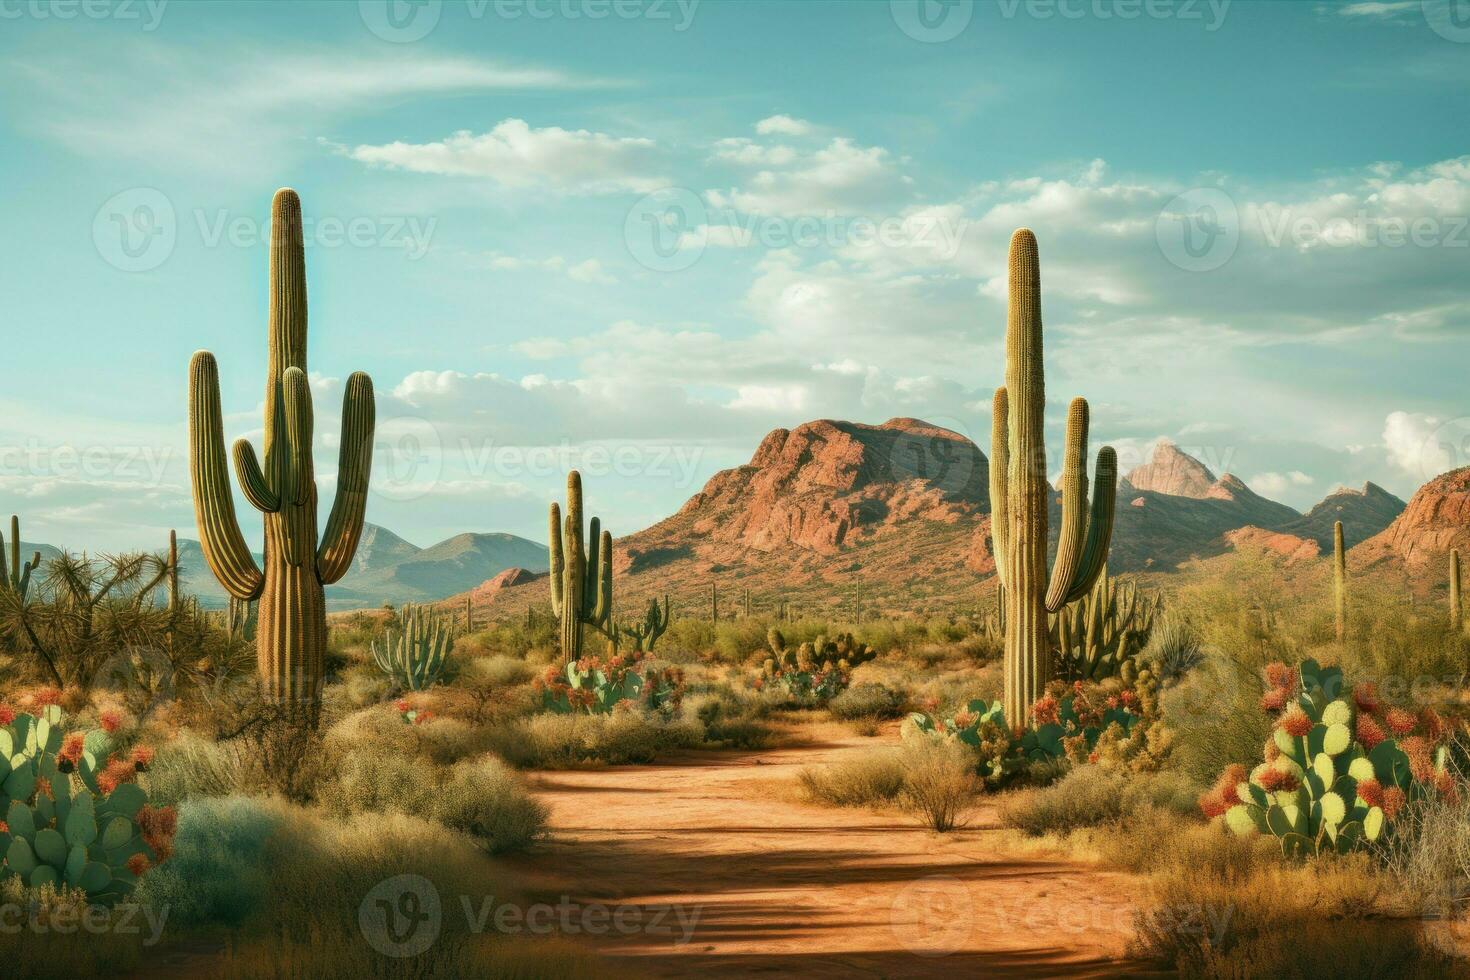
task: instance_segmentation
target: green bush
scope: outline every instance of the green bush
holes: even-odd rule
[[[221,799],[188,799],[180,805],[172,856],[143,879],[137,894],[138,901],[169,910],[169,924],[184,928],[211,925],[235,928],[257,911],[267,896],[272,870],[264,858],[269,841],[281,828],[281,809],[249,797],[233,796]]]
[[[703,742],[704,732],[699,723],[680,719],[666,720],[638,711],[629,710],[607,715],[563,715],[541,714],[519,719],[493,730],[494,751],[517,768],[559,769],[588,765],[650,763],[661,753],[675,749],[699,747]]]
[[[828,706],[833,717],[842,720],[882,720],[900,717],[903,713],[906,698],[903,693],[881,684],[865,683],[853,686],[831,699]]]

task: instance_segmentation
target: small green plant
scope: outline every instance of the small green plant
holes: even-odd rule
[[[0,806],[5,814],[5,827],[0,833],[0,850],[4,856],[0,877],[18,877],[31,889],[67,886],[85,892],[90,903],[111,905],[132,892],[140,875],[169,856],[174,827],[174,809],[148,807],[148,795],[136,782],[136,773],[146,771],[153,751],[136,747],[129,757],[111,757],[109,735],[102,729],[66,732],[57,690],[51,689],[36,694],[37,714],[18,713],[0,704]]]
[[[543,708],[554,713],[607,714],[621,706],[642,705],[653,710],[670,712],[678,707],[684,690],[683,671],[677,667],[656,667],[640,652],[628,656],[616,655],[609,658],[587,657],[567,663],[563,668],[549,667],[544,676],[533,681],[533,686],[541,695]]]
[[[453,630],[449,619],[424,606],[406,605],[399,616],[397,625],[390,625],[381,640],[372,641],[373,656],[378,668],[404,690],[421,691],[435,684],[442,674],[454,644]]]
[[[772,657],[765,659],[761,676],[757,679],[756,686],[763,689],[770,684],[778,685],[791,699],[807,704],[823,704],[848,688],[853,668],[876,658],[876,652],[872,647],[857,642],[850,633],[840,634],[834,640],[819,634],[813,641],[803,643],[794,650],[788,647],[781,632],[773,627],[769,630],[767,640]]]
[[[1220,818],[1239,836],[1269,834],[1279,839],[1284,854],[1292,856],[1351,851],[1386,834],[1406,804],[1440,794],[1453,795],[1457,789],[1448,768],[1443,724],[1431,708],[1417,716],[1400,708],[1382,706],[1371,684],[1360,684],[1344,698],[1342,670],[1307,659],[1297,671],[1279,662],[1266,667],[1267,689],[1261,700],[1262,709],[1277,718],[1264,750],[1265,760],[1247,775],[1243,765],[1229,766],[1214,789],[1200,798],[1200,807],[1208,818]]]

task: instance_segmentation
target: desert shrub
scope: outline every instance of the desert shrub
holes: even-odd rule
[[[676,616],[669,626],[659,645],[659,657],[675,662],[688,662],[715,652],[717,631],[714,623],[707,620]]]
[[[159,746],[144,781],[151,797],[160,805],[174,805],[191,798],[224,796],[234,792],[239,786],[240,776],[236,762],[231,754],[212,741],[186,730]]]
[[[728,687],[721,687],[687,698],[683,707],[685,716],[696,719],[703,728],[705,743],[733,748],[751,749],[768,747],[778,741],[779,735],[767,719],[771,710],[769,701],[763,698],[741,697]]]
[[[723,663],[740,663],[765,648],[768,624],[764,619],[752,617],[720,622],[714,630],[712,646],[716,660]]]
[[[636,711],[622,711],[609,715],[537,715],[519,719],[493,730],[494,751],[509,763],[519,768],[561,769],[590,764],[650,763],[661,753],[675,749],[698,747],[703,741],[704,731],[697,722],[679,719],[667,720]]]
[[[213,924],[235,927],[257,911],[268,890],[272,870],[266,863],[265,854],[270,838],[281,829],[282,809],[253,798],[233,796],[220,799],[190,799],[180,804],[172,857],[144,878],[137,894],[138,900],[169,911],[169,923],[185,928]]]
[[[386,752],[376,746],[365,745],[337,754],[335,778],[323,784],[321,805],[338,814],[401,813],[432,820],[471,836],[491,853],[526,847],[545,831],[546,812],[499,760],[490,755],[445,768],[427,760]]]
[[[818,767],[806,767],[798,773],[798,785],[807,801],[842,807],[886,805],[897,801],[905,789],[907,775],[902,752],[894,748],[884,747],[855,757]]]
[[[438,765],[452,765],[461,761],[481,755],[493,748],[496,741],[488,728],[471,724],[457,718],[444,717],[415,727],[413,734],[417,751]]]
[[[342,674],[341,683],[334,692],[348,709],[357,709],[381,702],[388,697],[392,690],[392,681],[375,666],[356,664],[346,669]]]
[[[887,719],[900,717],[906,699],[903,693],[880,684],[865,683],[856,685],[839,694],[830,701],[828,706],[832,716],[840,720]]]
[[[1261,712],[1259,702],[1264,689],[1259,675],[1222,657],[1212,656],[1162,695],[1163,715],[1173,735],[1171,764],[1201,786],[1211,783],[1229,765],[1253,765],[1260,760],[1263,743],[1270,734],[1271,719]]]
[[[6,927],[0,930],[0,969],[6,976],[54,980],[74,980],[79,977],[127,975],[140,968],[147,944],[153,938],[154,924],[134,911],[97,909],[90,912],[84,893],[47,884],[38,889],[27,889],[18,877],[8,876],[0,885],[0,904],[7,909]],[[76,928],[84,914],[107,917],[107,924],[95,930]],[[54,922],[72,922],[73,934],[58,936]],[[151,904],[145,908],[155,919],[159,912]],[[112,926],[130,925],[129,931]],[[16,911],[24,912],[24,917],[16,916]]]
[[[954,743],[925,741],[913,741],[904,747],[902,762],[906,773],[902,797],[905,808],[919,817],[931,830],[944,833],[961,826],[982,785],[975,772],[973,756],[965,746]]]
[[[1077,829],[1116,823],[1148,806],[1183,814],[1195,812],[1196,787],[1185,778],[1173,773],[1136,774],[1094,766],[1081,766],[1073,769],[1052,786],[1017,794],[1007,799],[1001,810],[1003,822],[1029,835],[1066,834]]]
[[[485,657],[478,657],[464,662],[457,682],[467,686],[480,685],[493,688],[504,688],[529,683],[535,675],[535,668],[522,659],[501,654]]]
[[[1188,620],[1173,610],[1165,612],[1154,626],[1142,655],[1143,659],[1152,665],[1161,682],[1167,685],[1176,681],[1200,664],[1205,659],[1199,636]]]

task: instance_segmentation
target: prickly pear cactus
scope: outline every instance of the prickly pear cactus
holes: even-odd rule
[[[533,687],[541,694],[543,708],[553,713],[564,714],[576,713],[607,714],[621,707],[643,706],[651,710],[670,712],[678,708],[684,689],[684,675],[679,667],[658,667],[648,661],[645,655],[636,652],[630,656],[616,655],[609,658],[587,657],[567,663],[563,668],[549,667],[545,675],[533,681]]]
[[[147,793],[135,782],[135,773],[145,771],[151,752],[136,749],[132,759],[109,758],[108,736],[101,730],[67,732],[60,707],[54,703],[39,707],[37,714],[16,713],[0,705],[0,811],[6,815],[4,829],[0,831],[1,877],[17,876],[29,887],[66,886],[84,891],[91,902],[109,906],[132,892],[139,877],[152,865],[167,858],[173,830],[173,810],[149,808]]]
[[[1456,790],[1447,769],[1442,723],[1430,709],[1417,716],[1401,709],[1381,706],[1371,685],[1360,685],[1344,697],[1342,671],[1308,660],[1296,671],[1278,662],[1267,667],[1268,688],[1262,699],[1263,710],[1276,715],[1276,723],[1265,747],[1265,760],[1247,775],[1241,766],[1227,770],[1214,790],[1200,799],[1206,816],[1222,818],[1237,835],[1270,834],[1279,839],[1286,856],[1301,856],[1333,851],[1344,853],[1385,835],[1406,803],[1433,794],[1453,794]]]
[[[824,635],[817,636],[813,641],[800,644],[794,651],[787,647],[781,633],[773,627],[768,633],[768,644],[773,656],[764,661],[762,673],[756,684],[761,687],[771,684],[779,685],[790,698],[809,704],[822,704],[848,687],[853,668],[876,658],[876,650],[855,640],[851,633],[840,634],[830,639]]]

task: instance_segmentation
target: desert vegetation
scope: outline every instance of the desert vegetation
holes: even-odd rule
[[[263,568],[242,537],[227,474],[216,361],[203,351],[189,365],[192,487],[203,552],[230,605],[208,611],[180,580],[177,538],[160,554],[22,556],[15,518],[0,584],[0,888],[36,928],[0,931],[0,958],[23,976],[143,972],[177,951],[191,976],[604,976],[611,967],[584,944],[528,937],[503,924],[439,913],[434,942],[409,949],[395,917],[422,912],[378,890],[409,875],[442,898],[493,894],[530,903],[570,848],[620,868],[661,865],[678,834],[655,834],[625,854],[592,835],[568,842],[559,792],[601,793],[654,779],[685,833],[732,810],[783,807],[769,834],[874,817],[912,853],[962,847],[983,829],[988,853],[1126,877],[1131,905],[1112,963],[1202,977],[1449,975],[1463,972],[1464,896],[1470,889],[1470,720],[1463,694],[1470,654],[1460,607],[1458,550],[1448,556],[1449,607],[1417,602],[1383,576],[1351,574],[1338,521],[1332,557],[1301,568],[1240,556],[1199,561],[1171,577],[1108,574],[1118,472],[1112,448],[1102,447],[1089,483],[1087,401],[1069,406],[1056,542],[1049,546],[1038,245],[1028,230],[1012,238],[1005,386],[996,390],[990,481],[994,570],[945,616],[844,614],[841,602],[800,616],[784,597],[757,608],[747,586],[725,607],[716,581],[691,615],[675,615],[667,596],[618,605],[612,532],[585,514],[582,474],[568,473],[565,507],[549,506],[546,606],[478,618],[472,599],[327,615],[324,592],[351,565],[364,522],[375,412],[372,381],[358,373],[347,381],[335,499],[318,535],[300,201],[282,190],[273,204],[265,439],[261,457],[242,439],[232,452],[240,493],[265,516]],[[683,779],[713,769],[742,788],[719,800],[677,796]],[[86,915],[99,927],[61,943],[52,927]],[[842,856],[818,854],[796,877],[840,872]],[[602,895],[594,881],[558,879],[575,896]],[[154,929],[128,932],[118,922],[140,908]],[[761,784],[734,772],[759,766],[781,773]]]

